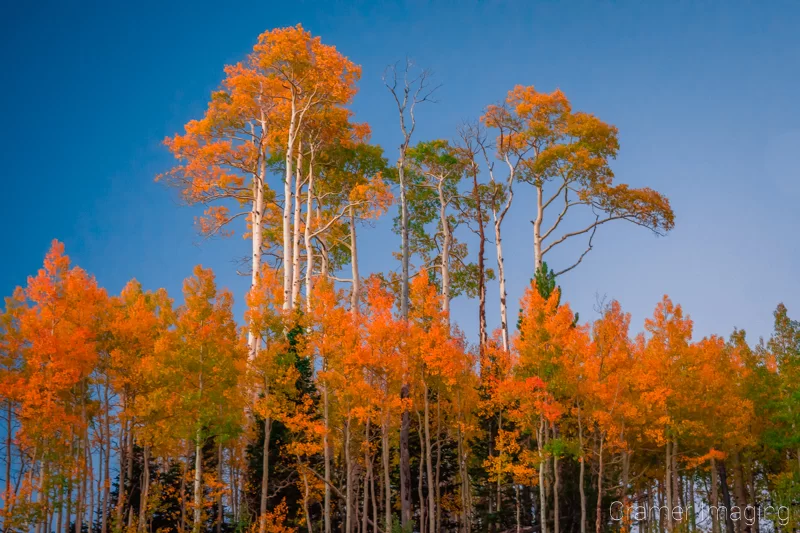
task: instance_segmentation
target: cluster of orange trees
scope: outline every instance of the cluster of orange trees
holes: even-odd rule
[[[213,272],[198,266],[185,283],[180,306],[162,289],[152,293],[133,280],[116,296],[110,296],[54,242],[39,272],[7,299],[0,320],[0,396],[5,421],[2,531],[81,532],[292,531],[362,533],[470,531],[705,531],[737,533],[795,527],[800,483],[800,326],[778,305],[772,338],[751,347],[739,329],[729,337],[693,340],[691,319],[665,296],[638,336],[630,333],[630,318],[615,300],[601,307],[598,319],[584,324],[562,299],[556,278],[581,264],[599,227],[620,219],[664,234],[675,224],[668,200],[655,191],[616,183],[609,162],[618,151],[617,129],[588,113],[573,111],[564,94],[517,86],[473,123],[460,126],[454,139],[413,142],[418,109],[435,90],[429,73],[408,64],[388,68],[384,80],[403,134],[396,164],[390,167],[380,147],[369,143],[369,126],[353,122],[349,106],[361,73],[357,65],[298,26],[265,32],[245,61],[229,67],[204,116],[165,142],[179,163],[157,179],[177,188],[185,202],[205,206],[198,228],[206,235],[231,234],[238,219],[253,250],[244,321],[237,323],[231,293],[217,289]],[[534,190],[532,279],[516,316],[508,316],[502,222],[512,207],[515,186]],[[392,209],[399,238],[398,269],[363,277],[358,264],[358,229]],[[449,317],[452,299],[476,300],[480,331],[464,333]],[[544,259],[556,246],[582,239],[586,248],[557,272]],[[497,280],[499,328],[487,331],[487,285]],[[682,512],[631,513],[614,510],[625,508],[681,508]],[[489,268],[486,246],[497,252]]]

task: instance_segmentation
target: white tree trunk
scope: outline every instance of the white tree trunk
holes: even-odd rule
[[[541,227],[543,220],[544,211],[543,210],[543,191],[541,186],[536,186],[537,198],[537,216],[533,223],[534,241],[534,270],[538,270],[542,263],[542,250]]]
[[[296,133],[297,111],[295,97],[293,94],[291,105],[291,114],[288,135],[287,147],[285,157],[284,199],[283,214],[283,284],[284,298],[283,309],[288,310],[292,308],[292,301],[291,294],[293,282],[293,274],[292,261],[293,253],[292,246],[293,242],[292,233],[292,187],[294,174],[293,169],[294,148]]]
[[[539,484],[540,508],[539,512],[540,528],[541,533],[547,533],[547,499],[545,487],[545,470],[544,443],[546,428],[544,418],[540,414],[540,422],[537,439],[537,444],[540,461],[539,474]]]
[[[579,488],[580,498],[581,514],[580,533],[586,533],[586,523],[587,507],[585,489],[585,458],[584,445],[583,428],[580,407],[579,405],[578,410],[579,442],[580,450],[580,457]]]
[[[356,228],[354,212],[352,204],[349,209],[350,242],[352,281],[351,304],[351,311],[354,315],[358,314],[359,303],[360,299],[360,278],[358,261]]]
[[[150,447],[145,444],[143,454],[143,476],[141,492],[138,525],[138,531],[142,532],[146,531],[147,513],[147,502],[149,493],[150,475],[149,460],[150,462]]]
[[[670,447],[671,443],[667,440],[665,449],[666,453],[665,478],[666,501],[668,510],[667,511],[667,531],[671,532],[673,529],[672,513],[673,505],[673,500],[671,474],[672,470],[671,461],[672,456]]]
[[[720,533],[720,527],[717,510],[719,506],[718,479],[717,466],[714,456],[711,459],[711,495],[710,502],[716,511],[711,513],[712,527],[712,533]]]
[[[251,289],[255,289],[258,285],[260,276],[261,262],[261,251],[263,238],[262,229],[262,221],[264,209],[264,179],[266,172],[266,164],[262,155],[262,161],[259,170],[259,174],[253,181],[253,203],[251,211],[252,239],[252,258]],[[259,343],[258,335],[256,334],[254,324],[251,322],[248,334],[249,359],[252,361],[258,353]]]
[[[436,533],[435,517],[436,519],[434,495],[434,481],[432,463],[432,451],[430,431],[430,415],[429,400],[428,396],[429,391],[427,385],[424,388],[425,397],[424,400],[424,426],[425,452],[427,483],[428,516],[428,533]]]
[[[365,473],[363,477],[363,489],[362,512],[361,529],[359,530],[363,533],[367,533],[369,510],[369,485],[371,474],[371,459],[369,451],[370,431],[370,420],[368,417],[365,424],[364,445],[364,457]]]
[[[195,459],[194,492],[194,504],[193,527],[193,532],[198,533],[203,529],[201,527],[202,513],[202,433],[199,427],[196,432]]]
[[[443,301],[442,306],[448,325],[450,324],[450,294],[451,290],[450,285],[450,267],[449,263],[450,259],[451,233],[446,211],[447,203],[444,196],[443,185],[443,179],[438,182],[438,192],[440,204],[440,220],[443,236],[443,241],[441,257],[441,265],[442,285]]]
[[[349,416],[344,425],[344,461],[346,486],[345,495],[345,533],[352,533],[353,520],[354,516],[353,501],[353,478],[352,474],[353,466],[351,461],[350,444],[350,420]]]
[[[331,453],[329,441],[329,408],[328,387],[327,382],[323,388],[323,414],[325,427],[325,431],[323,435],[324,469],[324,533],[331,533],[331,467]]]
[[[385,531],[389,532],[392,531],[392,516],[391,495],[390,472],[389,427],[389,414],[384,412],[381,431],[382,441],[382,456],[384,487],[384,493]]]
[[[504,262],[501,231],[502,218],[498,218],[496,210],[494,212],[494,224],[496,245],[500,299],[501,331],[503,346],[504,351],[509,351],[509,330],[507,312],[507,299],[506,280],[504,268]]]
[[[315,262],[311,240],[311,221],[313,214],[312,206],[313,198],[314,175],[313,170],[314,153],[312,148],[311,159],[309,163],[309,169],[307,193],[306,206],[306,221],[304,235],[304,241],[306,252],[306,277],[305,281],[306,299],[306,312],[310,313],[312,309],[313,277],[313,271]]]
[[[602,509],[603,487],[604,465],[603,457],[604,439],[605,434],[601,434],[600,438],[598,456],[599,456],[598,463],[597,495],[596,518],[596,533],[601,533],[603,530],[602,525]]]
[[[301,178],[302,174],[302,163],[303,159],[302,142],[298,144],[297,163],[294,190],[293,220],[292,257],[292,309],[298,305],[302,280],[300,273],[300,237],[302,194],[303,183]]]
[[[553,453],[553,473],[554,471],[553,499],[554,533],[560,533],[560,513],[559,500],[560,482],[559,459],[557,453]],[[557,438],[555,427],[553,425],[553,439]]]

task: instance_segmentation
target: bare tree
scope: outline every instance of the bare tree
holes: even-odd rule
[[[405,173],[406,159],[412,136],[416,128],[416,106],[424,102],[432,101],[432,95],[438,87],[431,84],[432,73],[428,70],[416,68],[410,59],[406,58],[403,67],[398,71],[398,63],[388,66],[384,73],[383,82],[393,97],[397,107],[401,131],[403,139],[399,147],[399,154],[397,165],[400,195],[401,239],[402,268],[401,279],[401,314],[404,320],[408,318],[409,294],[409,223],[407,199],[407,185]],[[407,408],[402,413],[400,444],[400,477],[401,523],[404,527],[411,521],[410,459],[409,441],[410,415]],[[404,383],[401,389],[401,396],[405,398],[409,396],[410,388],[408,383]]]

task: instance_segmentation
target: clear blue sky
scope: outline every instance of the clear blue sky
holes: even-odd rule
[[[651,186],[670,196],[678,224],[668,238],[656,238],[641,228],[608,225],[597,235],[595,249],[580,267],[560,280],[566,297],[585,319],[592,318],[595,293],[618,299],[632,315],[636,332],[665,292],[694,318],[697,336],[715,333],[727,336],[735,325],[747,329],[751,340],[770,333],[773,307],[783,300],[794,317],[799,318],[800,126],[800,4],[793,2],[437,2],[354,4],[335,2],[145,2],[16,2],[5,5],[0,36],[3,70],[0,166],[3,228],[0,238],[0,294],[7,295],[37,270],[52,238],[64,240],[68,254],[113,293],[134,276],[148,288],[166,287],[178,300],[181,282],[198,262],[215,269],[222,284],[234,290],[239,315],[247,279],[237,276],[234,260],[248,253],[242,238],[200,243],[193,229],[194,210],[177,205],[175,194],[152,180],[172,162],[160,141],[202,113],[210,92],[220,83],[223,65],[243,58],[263,30],[300,23],[364,67],[355,109],[358,119],[371,123],[376,141],[394,158],[399,141],[396,114],[380,79],[385,65],[407,55],[435,71],[442,84],[439,103],[420,110],[419,139],[452,136],[458,122],[477,117],[485,105],[499,100],[515,84],[532,84],[541,90],[563,89],[576,108],[589,111],[620,127],[622,149],[614,168],[619,179],[635,186]],[[522,194],[512,208],[506,237],[512,311],[532,273],[529,198]],[[366,272],[397,267],[390,256],[397,242],[386,220],[373,229],[363,230],[362,258]],[[476,306],[457,301],[456,318],[474,339]],[[497,294],[488,295],[492,324],[496,324]]]

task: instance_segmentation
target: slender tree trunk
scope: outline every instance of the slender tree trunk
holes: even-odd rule
[[[537,446],[539,454],[540,463],[539,474],[539,488],[540,510],[539,508],[540,529],[541,533],[547,533],[547,499],[545,485],[545,465],[544,446],[545,432],[546,430],[544,417],[540,414],[540,422],[537,441]]]
[[[103,393],[104,399],[103,428],[103,436],[106,441],[104,448],[103,478],[101,520],[101,533],[108,533],[108,509],[110,502],[110,465],[111,447],[110,424],[109,380],[108,374],[106,373]],[[120,496],[122,493],[122,479],[120,479]],[[101,448],[103,442],[101,438]]]
[[[193,532],[198,533],[202,530],[202,513],[203,509],[202,486],[203,465],[202,448],[203,444],[201,428],[198,428],[196,433],[195,456],[195,464],[193,500],[194,507],[193,522]]]
[[[49,465],[43,459],[40,463],[40,477],[38,498],[41,502],[41,508],[43,509],[42,524],[42,529],[47,528],[47,533],[52,532],[52,525],[51,504],[48,492],[49,486]]]
[[[495,504],[495,508],[499,514],[501,513],[503,508],[502,505],[502,500],[501,479],[499,476],[494,487],[495,498],[496,498]],[[500,415],[498,426],[500,430],[502,427],[502,413]]]
[[[310,495],[310,488],[308,480],[308,473],[304,468],[302,475],[304,486],[303,507],[305,519],[306,524],[308,533],[313,533],[313,529],[312,525],[311,516],[308,503]]]
[[[379,518],[378,517],[378,511],[379,501],[376,497],[375,485],[374,460],[374,455],[370,463],[370,485],[372,505],[372,520],[374,531],[374,533],[378,533],[377,526]]]
[[[300,237],[302,194],[303,183],[301,178],[302,174],[303,159],[302,140],[298,144],[296,176],[294,187],[294,199],[293,210],[294,218],[293,222],[292,253],[292,308],[295,308],[298,304],[302,279],[300,269]]]
[[[58,482],[57,487],[58,491],[57,495],[56,504],[56,533],[62,533],[62,518],[64,501],[63,500],[64,492],[64,488],[62,484]]]
[[[433,533],[439,533],[441,528],[441,453],[441,437],[442,433],[441,428],[441,410],[440,399],[437,395],[437,424],[436,457],[435,480],[435,494],[436,516],[436,529]]]
[[[755,469],[753,463],[752,457],[748,457],[747,466],[749,475],[748,492],[752,499],[752,503],[755,510],[754,515],[754,522],[752,526],[752,533],[759,533],[760,525],[759,519],[760,513],[760,505],[758,499],[758,494],[755,481]]]
[[[346,485],[345,498],[345,533],[352,533],[353,519],[354,512],[353,505],[353,477],[352,475],[353,467],[351,459],[350,440],[350,417],[348,413],[348,417],[345,422],[344,429],[344,448],[345,470]]]
[[[692,532],[696,531],[696,515],[694,507],[695,507],[694,473],[690,471],[688,482],[689,480],[689,506],[687,507],[687,511],[690,515],[690,523]]]
[[[314,150],[312,145],[311,155],[309,167],[306,206],[306,222],[304,230],[304,240],[306,255],[306,277],[305,281],[306,289],[306,312],[310,313],[312,309],[313,279],[313,273],[315,261],[313,248],[311,238],[311,222],[313,214],[312,206],[313,200],[314,174],[313,170],[314,166]]]
[[[497,278],[499,283],[500,303],[501,325],[501,332],[504,351],[509,352],[509,329],[507,313],[507,296],[505,270],[503,252],[501,227],[504,219],[510,208],[513,198],[513,185],[515,176],[513,166],[507,161],[509,168],[509,175],[506,185],[506,190],[507,198],[499,210],[497,205],[493,202],[492,209],[492,214],[494,226],[497,260],[498,267]],[[495,185],[493,172],[490,171],[493,185]]]
[[[737,506],[744,512],[744,510],[747,505],[747,496],[745,491],[743,475],[740,458],[740,452],[737,450],[731,455],[733,463],[734,485],[734,493]],[[736,525],[739,532],[744,531],[743,523],[742,521],[738,521]]]
[[[95,487],[93,461],[92,455],[91,442],[88,437],[85,442],[85,447],[84,451],[85,459],[88,465],[88,476],[89,498],[89,505],[86,511],[86,523],[90,531],[94,531],[95,490]]]
[[[398,170],[400,182],[402,259],[401,290],[401,315],[404,321],[408,319],[409,291],[409,259],[408,210],[406,195],[406,186],[404,168],[405,150],[401,150],[401,155],[398,165]],[[411,484],[409,441],[410,421],[410,414],[405,406],[402,413],[400,436],[400,488],[401,510],[401,524],[405,529],[411,521]],[[401,398],[406,399],[409,394],[409,385],[405,382],[401,388]]]
[[[657,500],[654,495],[654,493],[657,489],[656,490],[655,482],[651,483],[648,483],[647,488],[648,492],[647,497],[648,513],[646,517],[647,518],[646,529],[649,533],[656,533],[657,520],[654,516],[652,511]]]
[[[429,533],[435,533],[436,529],[435,517],[436,519],[434,491],[434,481],[432,463],[432,448],[430,432],[430,410],[429,391],[426,384],[424,388],[424,428],[425,456],[425,464],[427,479],[428,521],[428,529]],[[422,499],[420,503],[422,506]]]
[[[349,209],[350,243],[351,259],[352,281],[351,304],[351,310],[354,315],[358,314],[360,298],[360,278],[358,262],[357,243],[356,227],[354,209],[350,204]]]
[[[400,189],[401,240],[401,260],[402,264],[401,283],[401,316],[406,320],[408,316],[409,294],[409,283],[410,275],[409,266],[410,262],[409,233],[408,227],[409,223],[409,217],[407,201],[407,184],[405,178],[405,153],[408,141],[407,137],[405,144],[401,145],[400,156],[397,164]]]
[[[66,483],[66,505],[64,515],[64,529],[65,533],[70,533],[71,518],[73,509],[73,487],[76,481],[74,478],[72,472],[68,476]],[[75,503],[77,504],[77,499]]]
[[[462,531],[465,533],[469,531],[468,516],[467,489],[468,485],[466,481],[466,475],[465,453],[463,439],[463,430],[460,423],[459,425],[458,432],[458,440],[457,444],[458,448],[459,473],[461,480],[461,521]]]
[[[146,531],[147,513],[147,502],[149,493],[150,477],[150,469],[149,465],[150,459],[150,447],[145,444],[143,452],[143,478],[141,492],[138,527],[138,531],[142,532]]]
[[[219,489],[217,497],[217,510],[216,533],[221,533],[224,520],[224,510],[223,491]],[[217,470],[219,482],[223,484],[224,466],[224,454],[222,445],[218,443],[218,451]],[[232,485],[234,481],[230,480],[230,484]]]
[[[330,429],[329,416],[329,407],[328,386],[327,382],[323,387],[323,416],[325,428],[323,435],[324,471],[324,503],[323,511],[324,517],[324,533],[331,533],[331,453],[329,441],[329,433]]]
[[[291,100],[290,120],[285,158],[283,222],[283,281],[284,301],[283,306],[284,310],[292,309],[293,266],[292,262],[293,254],[292,217],[293,180],[294,174],[293,169],[295,144],[296,140],[297,118],[296,97],[293,93]]]
[[[272,422],[270,417],[266,417],[264,422],[265,432],[263,447],[262,472],[261,489],[260,498],[259,533],[266,533],[266,515],[268,499],[269,471],[269,458],[271,431]]]
[[[251,257],[251,290],[257,287],[260,279],[261,259],[263,236],[262,231],[264,207],[264,182],[266,175],[266,161],[265,154],[260,154],[259,174],[254,179],[252,185],[253,191],[253,202],[251,206],[251,215],[252,235],[251,242],[252,246]],[[258,353],[259,341],[253,317],[249,326],[248,337],[249,359],[252,361]],[[262,129],[264,122],[262,118]]]
[[[131,500],[134,486],[133,471],[133,467],[135,451],[135,443],[133,435],[133,430],[135,426],[135,420],[130,420],[130,426],[127,430],[126,461],[126,477],[129,485],[126,496],[126,502],[128,506],[128,526],[132,525],[133,508]]]
[[[403,528],[410,527],[411,519],[411,482],[410,459],[409,443],[410,421],[410,414],[408,408],[404,406],[401,418],[400,443],[400,471],[401,525]],[[402,385],[401,390],[401,398],[405,399],[409,397],[410,387],[407,383]]]
[[[194,533],[199,533],[201,529],[202,509],[203,505],[202,488],[203,462],[202,449],[204,441],[200,421],[198,420],[198,426],[196,430],[195,453],[194,489],[193,496],[194,510],[193,529]],[[199,373],[198,387],[199,393],[199,398],[202,402],[204,387],[204,376],[202,370]],[[204,351],[201,345],[200,352],[200,364],[202,368],[204,357]]]
[[[321,260],[320,271],[320,277],[324,279],[328,277],[329,273],[329,265],[330,261],[328,248],[324,234],[321,234],[316,237],[321,246],[321,252],[320,256]],[[317,227],[322,227],[322,215],[319,203],[316,207],[316,213]]]
[[[440,211],[439,215],[443,238],[441,257],[442,296],[442,306],[448,325],[450,324],[450,302],[451,298],[450,265],[451,230],[447,216],[447,202],[445,198],[443,187],[444,183],[443,179],[438,181],[438,193],[440,205]]]
[[[423,434],[423,422],[420,418],[420,414],[417,410],[417,416],[418,420],[417,431],[420,444],[420,448],[418,460],[418,482],[417,486],[420,514],[420,520],[419,525],[420,533],[432,533],[427,529],[428,524],[427,522],[428,508],[425,502],[425,498],[423,492],[423,480],[426,476],[423,475],[423,466],[426,462],[426,449],[423,444],[425,441]]]
[[[368,417],[365,424],[364,447],[364,456],[365,472],[363,484],[364,488],[363,491],[362,514],[361,533],[367,533],[368,516],[369,506],[369,481],[371,473],[371,460],[369,452],[370,432],[370,420]]]
[[[410,259],[409,234],[409,216],[407,198],[407,184],[405,174],[405,159],[411,136],[405,125],[405,100],[402,106],[398,103],[400,115],[401,130],[404,136],[397,164],[400,194],[401,240],[401,316],[404,321],[408,318],[409,299]],[[401,524],[405,529],[411,521],[411,489],[409,440],[410,416],[408,409],[404,407],[402,414],[400,437],[400,488],[401,510]],[[403,383],[401,390],[401,398],[407,398],[409,394],[409,384]]]
[[[585,462],[584,441],[582,420],[580,406],[578,406],[579,445],[580,447],[579,470],[579,483],[580,505],[580,533],[586,533],[587,517],[587,506],[585,488]]]
[[[712,529],[712,533],[720,533],[720,526],[718,518],[719,497],[718,486],[718,471],[716,461],[713,456],[711,459],[711,504],[715,511],[711,513]]]
[[[560,510],[559,503],[560,481],[560,467],[558,453],[553,453],[553,470],[554,474],[553,497],[554,528],[554,533],[560,533]],[[553,439],[557,438],[556,428],[553,424]]]
[[[627,450],[622,450],[622,477],[621,481],[623,510],[624,508],[626,510],[630,508],[630,503],[628,494],[628,490],[630,473],[630,464],[631,456]],[[623,520],[623,529],[625,532],[629,532],[631,523],[629,514],[625,512]]]
[[[733,520],[730,515],[730,511],[732,504],[727,478],[727,472],[725,462],[724,460],[718,463],[719,479],[722,490],[723,502],[727,510],[726,514],[726,533],[732,533],[736,531]]]
[[[232,519],[235,525],[239,523],[238,505],[239,483],[237,470],[234,464],[233,450],[230,454],[229,470],[229,474],[231,481],[231,509]]]
[[[681,500],[682,498],[682,492],[679,481],[680,481],[678,471],[678,442],[676,437],[673,441],[672,450],[672,459],[671,463],[672,471],[671,477],[673,485],[672,493],[673,499],[673,503],[682,509],[686,509]],[[682,520],[672,518],[674,522],[682,523]],[[683,517],[683,512],[678,515],[682,519]]]
[[[601,533],[602,529],[602,510],[603,488],[604,464],[604,440],[605,435],[601,434],[600,436],[598,452],[598,467],[597,490],[596,523],[596,533]]]
[[[383,475],[384,481],[384,499],[385,529],[388,533],[392,531],[391,485],[390,472],[390,454],[389,431],[389,414],[384,412],[383,416],[381,432],[382,440],[381,446],[382,450]]]
[[[485,232],[485,223],[483,217],[483,208],[481,200],[480,190],[477,178],[478,174],[477,165],[473,164],[472,170],[473,184],[473,199],[476,205],[476,213],[478,225],[479,241],[479,249],[477,261],[478,271],[479,318],[479,352],[481,364],[483,364],[485,346],[488,338],[486,319],[486,291],[485,268],[485,245],[486,241]]]
[[[186,494],[186,482],[188,474],[188,467],[190,459],[191,450],[190,446],[187,445],[186,456],[182,462],[182,472],[180,490],[181,521],[181,532],[185,532],[187,529]]]
[[[502,219],[498,219],[495,211],[495,221],[494,225],[498,272],[497,277],[499,283],[500,303],[501,332],[504,351],[509,351],[509,331],[507,311],[507,294],[501,231],[501,225]]]
[[[12,497],[11,486],[12,456],[13,428],[12,421],[13,413],[11,399],[6,400],[6,455],[5,478],[5,491],[3,497],[3,530],[7,529],[6,524],[10,515],[11,507],[10,498]]]
[[[666,523],[667,525],[667,530],[671,532],[673,529],[673,520],[672,516],[673,504],[673,495],[672,490],[673,484],[671,480],[672,470],[672,463],[671,442],[667,439],[666,446],[665,483],[664,484],[666,493],[667,511]]]
[[[115,527],[122,527],[123,515],[125,500],[125,474],[127,470],[126,463],[126,447],[127,439],[126,430],[127,422],[123,421],[120,425],[120,437],[118,445],[119,467],[119,479],[117,501],[115,512]],[[111,439],[109,435],[109,444],[111,443]]]
[[[540,185],[536,187],[537,198],[536,196],[537,215],[533,223],[534,245],[534,271],[538,270],[542,265],[542,250],[541,227],[544,215],[543,204],[543,186]]]

